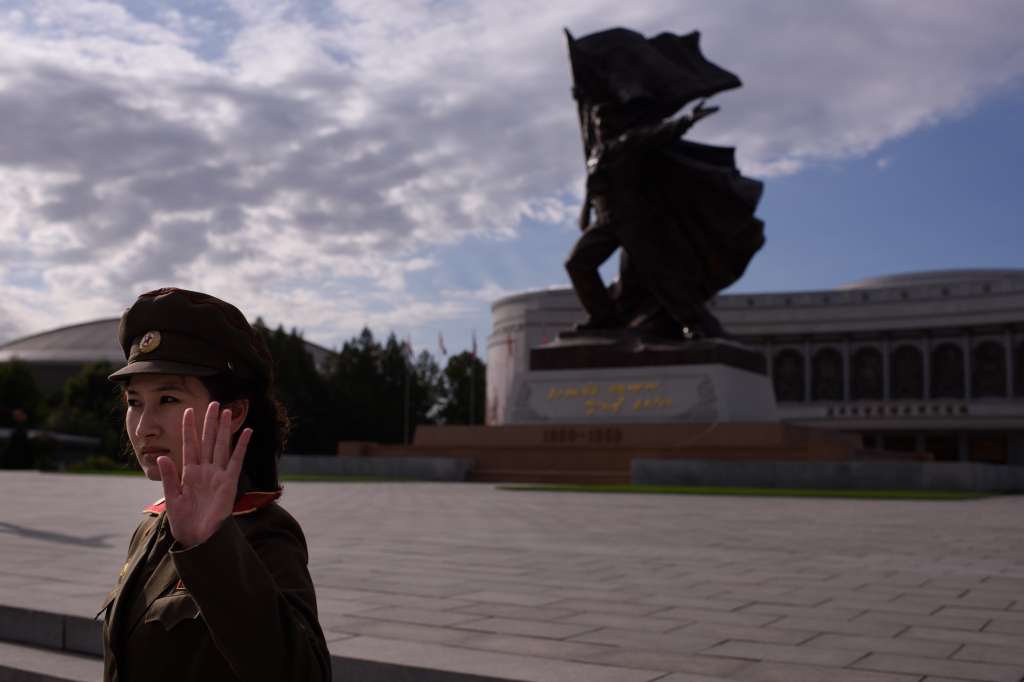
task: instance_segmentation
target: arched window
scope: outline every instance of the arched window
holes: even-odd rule
[[[812,359],[812,384],[811,391],[813,400],[820,401],[841,401],[843,397],[843,358],[841,353],[833,348],[823,348],[815,353]]]
[[[862,347],[853,353],[851,360],[851,398],[855,400],[879,400],[883,398],[883,366],[881,353],[873,347]]]
[[[1024,341],[1016,347],[1014,358],[1014,395],[1017,397],[1024,397]]]
[[[932,352],[931,363],[931,398],[964,398],[963,364],[964,360],[962,349],[957,345],[949,343],[944,343],[935,348]]]
[[[1002,344],[995,341],[985,341],[974,347],[972,355],[972,368],[971,391],[972,397],[1006,397],[1006,363],[1005,352]]]
[[[896,348],[891,355],[890,384],[890,396],[894,399],[923,399],[923,355],[918,348],[908,345],[903,345]]]
[[[773,366],[773,377],[776,396],[777,401],[804,401],[804,360],[801,352],[791,349],[784,349],[775,355]]]

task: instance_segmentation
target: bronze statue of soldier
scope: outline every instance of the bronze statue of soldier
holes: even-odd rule
[[[680,138],[694,123],[719,109],[704,106],[705,98],[742,85],[737,77],[703,58],[697,32],[681,36],[666,33],[650,38],[620,27],[576,39],[565,31],[587,170],[586,192],[579,223],[583,233],[564,264],[588,319],[576,327],[576,334],[671,339],[726,338],[726,333],[705,302],[740,278],[754,253],[764,244],[763,225],[754,215],[763,187],[760,182],[742,176],[736,168],[733,149],[695,143]],[[620,271],[612,285],[606,288],[597,270],[620,247]],[[676,114],[692,101],[700,102],[678,119]]]
[[[721,337],[725,332],[696,293],[690,290],[682,279],[674,276],[677,265],[671,255],[660,248],[655,233],[659,226],[659,211],[639,185],[642,179],[637,167],[644,162],[649,152],[677,140],[697,121],[716,112],[719,107],[704,107],[703,100],[685,116],[657,125],[628,130],[617,135],[618,121],[614,104],[595,104],[592,115],[598,139],[587,161],[586,193],[578,223],[583,233],[564,263],[579,300],[589,319],[577,326],[577,331],[616,329],[625,326],[597,270],[618,248],[623,247],[642,285],[679,324],[681,333],[687,338],[698,336]],[[591,222],[591,208],[596,214],[596,221]]]

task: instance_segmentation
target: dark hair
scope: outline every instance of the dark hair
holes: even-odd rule
[[[277,462],[284,451],[290,427],[290,420],[285,409],[276,396],[272,386],[223,373],[207,377],[197,377],[210,393],[211,399],[225,405],[243,399],[248,401],[248,412],[242,426],[234,436],[233,443],[237,441],[239,435],[246,427],[253,430],[243,464],[243,469],[258,490],[272,492],[280,490]]]

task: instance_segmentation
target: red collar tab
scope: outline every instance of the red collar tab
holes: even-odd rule
[[[260,510],[274,502],[282,495],[281,491],[270,493],[257,491],[253,491],[245,494],[236,502],[232,509],[232,515],[241,515],[251,513]],[[165,500],[163,497],[142,511],[143,513],[153,516],[157,516],[165,510]]]
[[[254,491],[244,494],[232,508],[232,515],[241,515],[251,513],[267,507],[282,495],[281,491],[271,493],[265,492]]]

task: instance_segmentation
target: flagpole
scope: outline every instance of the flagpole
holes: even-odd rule
[[[405,360],[406,375],[405,380],[404,403],[403,420],[403,444],[408,445],[409,439],[408,435],[409,427],[409,410],[410,388],[410,367],[411,363],[410,358],[406,357]],[[411,343],[408,343],[407,348],[408,355],[411,355]],[[402,356],[406,356],[405,352]]]
[[[473,330],[473,350],[471,358],[470,373],[470,425],[475,424],[475,415],[474,411],[475,403],[475,366],[477,350],[476,343],[475,330]]]

